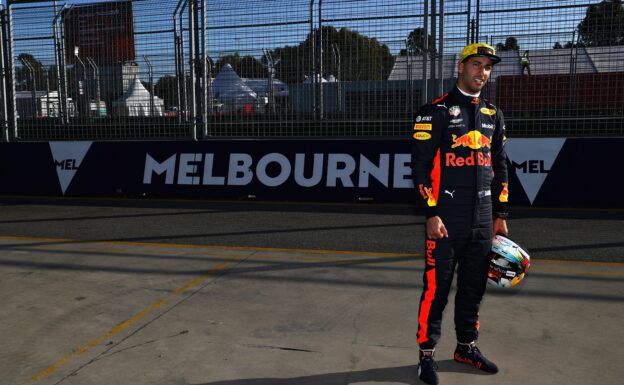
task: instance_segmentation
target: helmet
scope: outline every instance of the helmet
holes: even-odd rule
[[[490,255],[490,259],[487,282],[491,285],[506,288],[517,285],[524,277],[530,265],[530,256],[523,248],[510,239],[500,235],[496,235],[493,239]]]

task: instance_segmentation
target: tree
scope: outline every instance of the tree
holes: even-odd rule
[[[504,44],[500,43],[499,42],[496,46],[496,50],[499,51],[518,51],[520,48],[518,44],[517,38],[513,37],[507,37]]]
[[[246,78],[259,78],[266,77],[267,73],[266,69],[261,62],[256,59],[252,56],[247,55],[241,57],[238,52],[233,55],[226,55],[219,59],[216,64],[216,73],[218,73],[225,64],[230,64],[235,72],[241,77]]]
[[[567,49],[572,48],[584,47],[585,46],[584,43],[580,42],[576,43],[576,44],[570,41],[569,41],[562,47]]]
[[[166,107],[177,106],[177,100],[178,90],[177,92],[178,82],[177,77],[166,75],[159,78],[154,87],[154,94],[159,97],[162,98]]]
[[[564,47],[559,43],[561,42],[556,42],[553,47],[553,49],[560,49]]]
[[[424,54],[424,28],[419,27],[410,32],[407,38],[407,46],[410,50],[412,54]],[[432,36],[428,34],[428,52],[436,52],[435,44],[435,40]],[[407,56],[407,49],[401,49],[399,56]]]
[[[296,47],[287,46],[275,49],[271,54],[276,63],[276,72],[279,79],[287,83],[298,83],[303,81],[305,77],[311,74],[311,66],[312,62],[311,51],[312,41],[316,42],[317,51],[321,41],[322,33],[323,69],[323,75],[333,74],[343,81],[386,80],[394,64],[394,58],[391,54],[389,48],[374,38],[370,38],[359,33],[345,28],[338,30],[332,26],[324,26],[320,32],[317,28],[307,35],[306,39]],[[318,50],[314,55],[319,55]],[[336,60],[339,54],[340,60]]]
[[[579,42],[587,46],[605,46],[624,45],[624,7],[621,0],[604,0],[599,3],[591,5],[587,9],[585,18],[578,24],[578,29],[580,37]]]

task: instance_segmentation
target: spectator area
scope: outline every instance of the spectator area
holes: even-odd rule
[[[529,51],[531,75],[602,73],[624,71],[624,46],[612,46],[610,47],[565,48],[559,49],[535,50]],[[407,80],[408,69],[408,62],[411,67],[413,80],[423,79],[423,59],[421,55],[409,56],[398,56],[387,80]],[[492,81],[501,76],[522,75],[521,55],[524,51],[499,51],[498,54],[502,60],[498,65],[492,75]],[[456,73],[455,67],[457,60],[457,54],[444,55],[444,78],[454,77]],[[428,65],[427,78],[430,78],[430,65]]]

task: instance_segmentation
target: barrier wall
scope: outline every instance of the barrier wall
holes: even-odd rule
[[[212,140],[197,142],[156,141],[148,142],[46,142],[0,143],[0,193],[13,195],[194,197],[236,199],[251,197],[263,200],[340,201],[372,200],[382,202],[412,202],[415,192],[411,179],[410,160],[410,142],[406,140]],[[623,138],[553,138],[521,139],[508,139],[507,148],[510,176],[510,203],[518,205],[612,207],[622,207],[621,176]]]

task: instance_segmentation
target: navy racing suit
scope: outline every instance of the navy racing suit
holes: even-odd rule
[[[455,299],[455,323],[458,342],[467,343],[477,340],[479,327],[478,309],[485,290],[491,245],[493,217],[507,218],[506,203],[508,198],[507,163],[504,149],[505,137],[505,127],[502,112],[484,99],[465,95],[455,86],[453,90],[419,109],[413,128],[413,142],[412,165],[414,182],[425,208],[426,219],[439,215],[448,232],[448,238],[425,240],[426,252],[424,282],[424,289],[421,297],[419,311],[418,341],[421,349],[432,349],[440,337],[441,319],[455,271],[458,265],[457,293]]]

